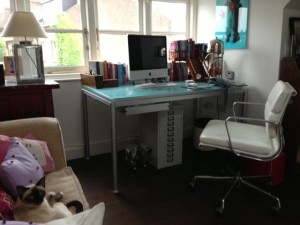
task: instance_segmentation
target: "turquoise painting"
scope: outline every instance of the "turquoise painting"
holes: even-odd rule
[[[215,34],[218,39],[224,41],[224,49],[242,49],[247,47],[247,24],[248,12],[249,0],[216,0],[216,30]]]

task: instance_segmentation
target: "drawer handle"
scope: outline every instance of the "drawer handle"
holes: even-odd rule
[[[172,121],[176,118],[173,116],[169,116],[168,119],[168,121]]]
[[[167,148],[167,152],[174,152],[174,148]]]
[[[167,158],[167,162],[173,162],[175,160],[172,158]]]
[[[168,131],[174,131],[174,127],[168,127]]]
[[[168,126],[173,126],[174,125],[174,121],[169,121],[168,124]]]
[[[169,143],[168,142],[167,147],[173,147],[174,145],[174,143]]]
[[[174,156],[174,154],[172,153],[168,153],[167,156],[169,158]]]
[[[169,139],[168,137],[167,142],[173,142],[174,140],[174,138],[172,137],[170,138]]]
[[[166,135],[169,137],[173,137],[174,136],[174,132],[170,132]]]
[[[173,111],[168,111],[168,115],[174,115],[175,112]]]

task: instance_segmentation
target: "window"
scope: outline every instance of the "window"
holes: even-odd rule
[[[113,0],[97,0],[98,10],[99,43],[99,50],[100,59],[115,62],[124,62],[128,61],[127,50],[127,34],[131,33],[165,35],[168,37],[168,42],[178,39],[186,39],[188,36],[188,28],[189,21],[188,17],[189,13],[189,0],[169,0],[165,1],[149,0],[129,0],[125,1]]]
[[[187,1],[167,1],[169,2],[161,1],[152,1],[151,14],[152,34],[163,34],[167,36],[168,46],[171,41],[178,40],[183,40],[189,38],[187,26],[189,22],[188,16],[189,14],[189,6]]]
[[[127,35],[132,33],[141,34],[150,34],[167,35],[168,42],[178,39],[184,39],[189,37],[190,15],[191,2],[197,0],[89,0],[24,0],[20,1],[10,0],[1,0],[0,9],[0,31],[2,31],[12,11],[16,10],[21,11],[32,11],[47,33],[47,38],[42,38],[34,41],[43,46],[43,53],[45,72],[84,72],[88,71],[88,60],[107,60],[115,63],[128,61],[127,39]],[[20,39],[6,38],[0,38],[0,57],[2,60],[4,55],[12,55],[11,47],[13,43],[17,43]]]
[[[83,26],[80,0],[50,0],[46,1],[40,0],[30,0],[30,6],[31,12],[33,12],[40,23],[44,28],[47,33],[47,38],[39,39],[39,43],[42,43],[43,49],[44,67],[65,67],[65,69],[72,67],[83,67],[86,63],[84,49],[86,38],[86,34],[84,31]]]
[[[22,11],[29,11],[33,12],[37,19],[45,30],[47,34],[47,38],[33,39],[33,43],[37,42],[43,46],[43,55],[45,72],[54,71],[68,72],[71,71],[86,71],[86,67],[88,59],[87,40],[87,34],[85,14],[85,0],[25,0],[21,1],[7,0],[1,0],[0,11],[1,9],[0,24],[0,28],[1,30],[10,16],[10,12],[15,10]],[[6,46],[5,49],[9,49],[9,52],[2,52],[1,49],[3,39],[0,39],[0,54],[8,55],[12,55],[11,49],[12,43],[16,43],[20,40],[18,39],[9,38],[4,40]],[[14,6],[10,10],[10,2]]]
[[[98,12],[98,16],[99,38],[99,52],[101,60],[106,60],[114,62],[123,62],[127,61],[127,33],[140,33],[139,8],[139,0],[129,0],[125,1],[115,0],[97,0]]]
[[[0,6],[0,31],[1,33],[7,21],[10,16],[10,1],[8,0],[2,0]],[[9,54],[7,50],[8,48],[7,43],[8,45],[10,41],[12,45],[12,38],[6,38],[0,37],[0,62],[3,63],[3,57]],[[11,49],[10,50],[11,52]]]

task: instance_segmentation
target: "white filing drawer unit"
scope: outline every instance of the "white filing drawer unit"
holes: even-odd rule
[[[152,151],[149,155],[148,159],[150,164],[159,169],[180,164],[182,163],[182,144],[183,122],[183,110],[181,105],[177,104],[173,104],[171,108],[167,111],[163,111],[152,113],[140,114],[140,127],[141,125],[140,141],[144,143],[150,147]]]

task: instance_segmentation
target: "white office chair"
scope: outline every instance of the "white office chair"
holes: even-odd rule
[[[284,142],[282,128],[281,124],[285,110],[292,96],[295,96],[297,93],[293,87],[288,83],[279,80],[272,89],[267,99],[266,104],[241,102],[235,102],[233,105],[233,116],[228,117],[226,120],[211,120],[206,126],[200,136],[200,141],[199,146],[207,146],[230,151],[239,157],[248,158],[263,161],[270,161],[276,158],[280,153],[283,148]],[[252,177],[242,177],[239,171],[232,176],[223,177],[223,176],[216,177],[208,176],[195,176],[192,182],[190,183],[191,187],[195,187],[197,179],[233,179],[233,182],[229,189],[222,200],[220,206],[216,208],[217,213],[222,214],[225,206],[225,201],[236,185],[243,184],[274,199],[277,204],[273,208],[274,212],[279,212],[281,206],[279,198],[248,182],[246,179]],[[235,106],[239,104],[261,105],[264,106],[264,119],[255,119],[235,116]]]

